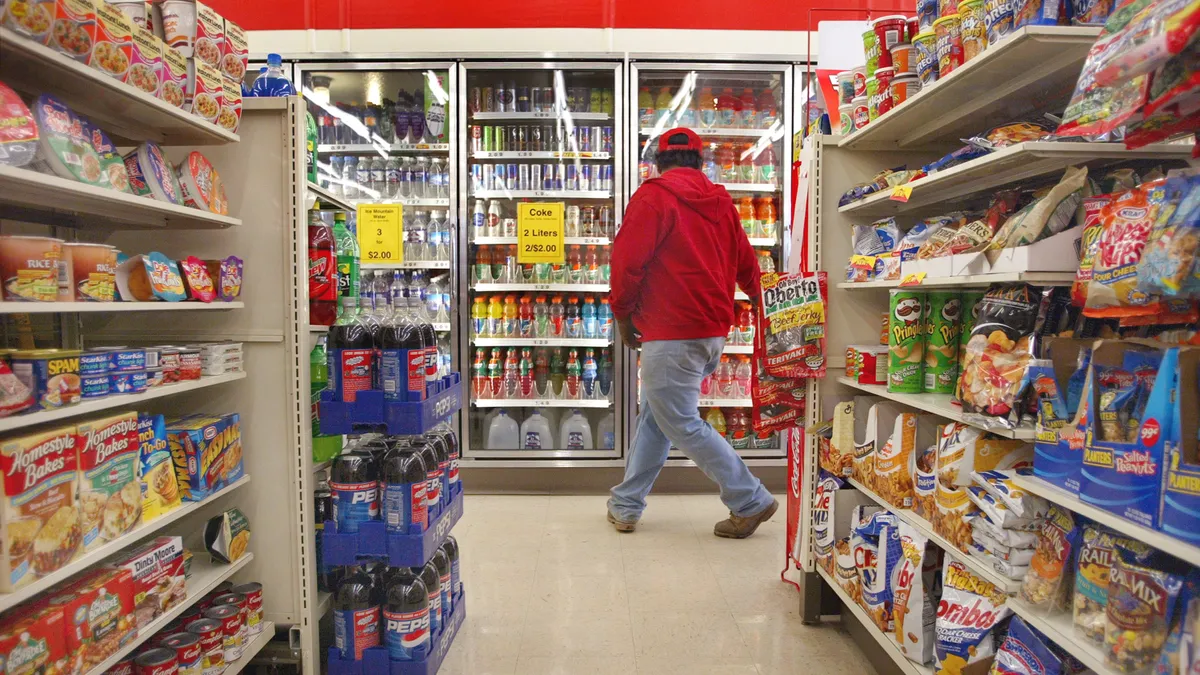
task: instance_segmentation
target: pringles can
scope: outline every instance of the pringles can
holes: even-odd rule
[[[961,300],[959,293],[954,291],[932,291],[927,294],[928,312],[925,319],[927,341],[925,347],[924,362],[924,382],[923,391],[927,393],[954,394],[958,377],[958,354],[962,329]]]
[[[921,393],[923,389],[924,346],[926,339],[926,328],[924,316],[925,293],[899,289],[890,291],[889,313],[888,368],[888,391],[894,393]]]

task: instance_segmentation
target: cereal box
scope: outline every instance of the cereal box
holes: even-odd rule
[[[14,612],[0,624],[0,663],[4,664],[6,674],[65,673],[70,671],[69,655],[65,643],[65,617],[62,607],[44,607],[30,612]]]
[[[188,97],[188,102],[187,106],[193,114],[210,122],[216,122],[219,115],[223,97],[224,88],[223,81],[217,68],[197,59],[189,60]]]
[[[132,33],[131,65],[126,78],[127,83],[148,94],[158,97],[162,79],[162,50],[161,43],[151,32],[139,27],[133,26]]]
[[[1090,360],[1092,341],[1066,338],[1051,338],[1046,341],[1048,359],[1031,361],[1029,376],[1037,401],[1037,418],[1035,428],[1035,454],[1033,470],[1036,476],[1074,494],[1078,494],[1082,461],[1083,436],[1077,416],[1081,407],[1080,396]]]
[[[1178,351],[1178,390],[1173,411],[1174,419],[1172,431],[1165,446],[1166,460],[1166,478],[1163,492],[1160,528],[1166,533],[1194,544],[1200,544],[1200,528],[1196,528],[1196,514],[1200,512],[1200,451],[1196,410],[1200,409],[1200,382],[1197,378],[1200,370],[1200,350],[1188,349]],[[1164,369],[1167,361],[1164,357]]]
[[[82,535],[79,512],[76,501],[77,482],[76,429],[71,426],[11,439],[0,445],[0,469],[3,473],[3,499],[0,503],[0,526],[3,530],[3,548],[0,552],[0,590],[11,591],[63,567],[75,557],[81,545]]]
[[[991,583],[974,575],[962,562],[946,556],[943,577],[943,588],[935,625],[937,669],[937,675],[964,675],[968,664],[984,660],[995,653],[995,636],[991,633],[1012,611],[1005,603],[1006,596]]]
[[[105,569],[92,571],[66,588],[58,595],[50,600],[50,606],[62,606],[66,625],[66,648],[81,672],[88,672],[113,655],[137,636],[137,628],[134,613],[132,574],[127,570]]]
[[[139,413],[138,424],[139,446],[139,472],[143,500],[142,505],[144,522],[150,522],[181,505],[180,493],[166,432],[165,422],[162,415],[150,415]]]
[[[174,106],[187,111],[191,110],[188,94],[189,88],[189,60],[179,52],[171,48],[160,40],[159,45],[162,57],[162,84],[159,91],[159,98]]]
[[[1158,527],[1164,475],[1164,447],[1174,428],[1174,409],[1172,402],[1178,371],[1178,349],[1166,350],[1153,383],[1150,387],[1140,419],[1135,407],[1121,406],[1122,389],[1137,387],[1136,383],[1108,382],[1105,375],[1122,372],[1128,355],[1143,354],[1155,350],[1154,346],[1130,341],[1106,341],[1094,348],[1085,395],[1091,412],[1084,442],[1080,497],[1084,501],[1148,527]],[[1106,420],[1127,416],[1128,424]],[[1118,438],[1111,433],[1114,425],[1122,428]]]
[[[911,459],[917,447],[924,448],[935,442],[935,420],[933,416],[911,412],[902,412],[895,417],[892,432],[887,442],[876,453],[874,484],[875,492],[889,503],[899,508],[908,509],[913,508],[914,486]]]
[[[120,81],[125,81],[131,63],[132,45],[132,24],[128,17],[117,7],[106,2],[98,2],[96,8],[96,38],[89,63],[92,67]]]
[[[127,570],[132,576],[133,600],[137,626],[140,631],[155,619],[186,599],[184,564],[182,539],[178,537],[163,536],[117,561],[112,568]]]
[[[219,73],[222,68],[222,58],[225,48],[225,38],[224,33],[225,21],[215,10],[201,2],[197,1],[195,5],[196,16],[195,27],[194,58],[198,61],[205,63]]]
[[[179,420],[168,425],[167,434],[182,497],[185,501],[199,501],[239,479],[244,474],[241,456],[240,417],[235,413],[219,417],[199,416]]]
[[[137,412],[129,412],[80,424],[77,429],[78,462],[81,479],[79,498],[83,537],[83,550],[89,550],[123,535],[141,523],[142,495],[137,475],[140,454]]]
[[[54,4],[55,15],[53,29],[50,33],[47,43],[51,48],[83,63],[87,63],[91,54],[96,36],[96,10],[91,0],[58,0]]]
[[[240,87],[246,73],[248,58],[248,39],[243,28],[229,19],[225,19],[224,32],[223,53],[221,63],[222,74],[225,79],[236,84]]]
[[[217,121],[218,125],[235,134],[240,126],[240,120],[242,113],[242,105],[241,84],[222,77],[223,92],[221,110]]]

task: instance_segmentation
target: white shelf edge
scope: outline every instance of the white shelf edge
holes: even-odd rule
[[[549,284],[515,283],[481,283],[474,286],[471,290],[478,293],[514,291],[512,292],[536,292],[540,291],[551,292],[600,293],[607,293],[610,289],[609,284]]]
[[[416,144],[412,143],[394,143],[386,144],[381,148],[371,144],[317,144],[317,153],[347,153],[351,154],[362,153],[378,153],[381,149],[394,152],[435,152],[440,153],[449,151],[450,147],[449,143]]]
[[[730,399],[710,398],[700,398],[698,403],[699,407],[737,408],[748,407],[752,407],[753,403],[752,399],[748,398],[734,398]]]
[[[774,193],[780,191],[780,187],[776,185],[772,184],[744,183],[715,183],[730,192],[761,192]]]
[[[839,598],[844,606],[849,609],[863,626],[864,630],[870,634],[892,660],[900,671],[906,675],[933,675],[933,668],[912,662],[901,652],[899,647],[888,635],[883,633],[857,602],[853,600],[829,574],[823,567],[817,564],[816,569],[818,573],[832,589]]]
[[[950,404],[951,394],[909,394],[888,392],[886,385],[870,385],[860,384],[847,376],[840,376],[835,379],[839,383],[879,397],[891,400],[945,418],[980,428],[1005,438],[1032,441],[1034,437],[1034,430],[1025,426],[1015,430],[983,427],[964,418],[961,408]]]
[[[754,349],[754,345],[726,345],[723,350],[723,353],[728,354],[744,354],[748,355],[753,354]]]
[[[354,211],[355,207],[341,197],[334,194],[327,189],[322,187],[318,184],[308,181],[306,185],[307,190],[315,195],[318,202],[328,204],[338,209],[345,211]]]
[[[1063,613],[1047,616],[1040,613],[1018,597],[1014,597],[1006,601],[1015,614],[1043,633],[1063,649],[1078,659],[1097,675],[1119,675],[1119,671],[1106,665],[1102,648],[1086,643],[1080,642],[1074,633],[1071,614]]]
[[[243,648],[242,657],[225,668],[221,675],[235,675],[245,669],[253,658],[275,637],[275,623],[263,620],[261,632],[251,638]]]
[[[1035,476],[1029,475],[1018,475],[1014,472],[1009,472],[1017,485],[1054,503],[1086,517],[1191,564],[1200,561],[1200,546],[1193,545],[1160,531],[1133,522],[1120,516],[1082,501],[1077,497]]]
[[[927,277],[919,284],[908,287],[918,291],[923,287],[942,287],[946,286],[965,287],[973,286],[984,287],[996,283],[1004,283],[1023,282],[1038,285],[1070,285],[1075,281],[1076,272],[1033,272],[1013,272],[947,277]],[[860,282],[839,282],[836,286],[840,289],[858,290],[884,288],[900,288],[901,280],[891,280]]]
[[[157,519],[146,524],[77,558],[62,568],[26,586],[9,593],[0,593],[0,612],[6,611],[44,592],[60,582],[88,569],[119,553],[140,541],[159,532],[165,527],[208,506],[217,500],[249,483],[251,478],[248,473],[232,484],[222,489],[201,502],[187,502]]]
[[[770,134],[770,129],[724,128],[725,127],[714,128],[692,127],[693,131],[700,137],[730,137],[759,138]],[[643,127],[639,129],[639,135],[654,138],[673,128],[674,124],[661,129]]]
[[[185,600],[163,614],[139,631],[137,637],[97,666],[88,671],[84,675],[101,675],[108,672],[110,668],[181,615],[210,591],[247,565],[254,557],[253,553],[248,552],[236,561],[228,565],[215,565],[210,562],[194,559],[192,563],[193,573],[186,584],[187,594]]]
[[[406,261],[397,263],[369,263],[363,262],[359,264],[361,269],[411,269],[419,270],[423,269],[442,270],[446,270],[450,269],[450,261]]]
[[[558,200],[563,199],[602,199],[607,200],[613,198],[613,193],[604,191],[562,190],[558,191],[516,190],[481,190],[469,195],[468,199],[521,199],[525,198],[532,199]]]
[[[761,247],[771,247],[776,246],[778,242],[775,238],[763,237],[749,237],[749,240],[752,246]]]
[[[569,159],[596,160],[612,160],[612,153],[608,152],[568,151],[473,151],[470,158],[476,160],[501,159]]]
[[[203,376],[198,380],[163,385],[151,388],[142,393],[113,395],[86,401],[58,409],[12,416],[0,419],[0,432],[5,432],[109,409],[136,406],[142,402],[188,392],[247,378],[245,371],[211,376]]]
[[[518,347],[568,347],[601,348],[612,346],[612,339],[596,338],[514,338],[492,337],[476,337],[471,339],[473,345],[479,347],[503,347],[507,346]]]
[[[572,119],[576,121],[607,121],[612,119],[613,115],[606,113],[578,112],[566,111],[544,112],[528,112],[478,112],[470,113],[471,119],[481,121],[494,121],[540,119],[551,121],[558,119]]]
[[[608,408],[613,404],[606,400],[570,400],[548,399],[472,399],[472,405],[479,408],[509,407],[520,408],[548,407],[559,408]]]
[[[919,530],[931,541],[943,550],[945,554],[964,564],[975,574],[983,578],[1007,594],[1017,593],[1023,581],[1008,579],[998,574],[984,561],[962,551],[935,531],[931,523],[911,510],[897,508],[858,481],[852,478],[846,478],[847,482],[885,509]]]
[[[244,303],[240,301],[229,302],[217,301],[206,303],[194,301],[178,302],[37,302],[4,301],[0,303],[0,314],[70,313],[117,312],[196,311],[225,311],[244,308]]]
[[[611,245],[612,241],[609,237],[574,237],[568,236],[564,238],[564,243],[568,245],[587,245],[604,246]],[[497,236],[493,237],[476,237],[470,243],[477,245],[497,245],[514,244],[518,243],[515,236]],[[773,245],[773,239],[771,243]]]

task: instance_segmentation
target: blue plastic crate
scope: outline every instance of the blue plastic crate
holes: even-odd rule
[[[453,527],[463,514],[463,495],[461,486],[456,489],[449,507],[433,516],[427,529],[422,532],[418,526],[412,527],[408,534],[388,534],[384,522],[378,521],[361,523],[358,533],[337,533],[335,523],[327,520],[322,536],[323,563],[327,565],[357,565],[361,558],[385,558],[392,567],[422,567],[443,543]]]
[[[453,604],[454,609],[449,621],[440,632],[432,637],[432,646],[429,656],[423,661],[407,662],[391,661],[384,647],[375,647],[364,650],[362,661],[342,659],[336,647],[330,647],[328,651],[328,675],[434,675],[439,669],[465,619],[465,590],[455,598]]]
[[[428,387],[428,399],[420,402],[385,402],[382,390],[364,390],[357,393],[355,403],[332,401],[332,392],[328,390],[322,391],[319,405],[320,432],[325,435],[354,434],[370,431],[379,431],[392,435],[416,435],[425,433],[460,410],[462,406],[462,387],[459,373],[455,372]]]

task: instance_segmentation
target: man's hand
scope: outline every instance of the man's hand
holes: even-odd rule
[[[618,329],[625,345],[633,349],[638,349],[641,345],[641,340],[631,320],[626,319],[624,320],[617,320]]]

